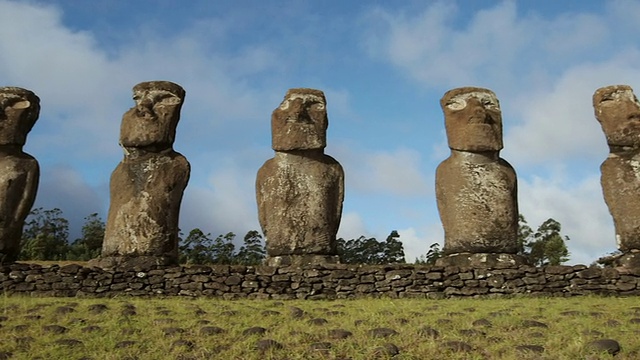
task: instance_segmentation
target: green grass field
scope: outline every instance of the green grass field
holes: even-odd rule
[[[213,299],[168,298],[164,299],[124,298],[106,299],[34,298],[7,296],[0,298],[0,359],[327,359],[605,359],[614,357],[603,353],[588,356],[587,343],[596,339],[616,339],[623,348],[614,359],[636,359],[640,357],[640,307],[637,298],[603,298],[597,297],[442,300],[376,299],[321,301],[228,301]],[[525,345],[536,345],[541,347],[518,348]]]

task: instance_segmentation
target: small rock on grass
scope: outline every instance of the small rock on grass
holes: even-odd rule
[[[101,327],[95,325],[91,325],[83,328],[80,330],[84,333],[89,333],[102,330]]]
[[[440,334],[437,330],[429,326],[424,326],[418,330],[418,334],[422,336],[434,339],[438,338]]]
[[[67,306],[59,306],[61,307],[57,307],[55,311],[56,314],[66,314],[70,313],[75,312],[75,309],[71,307]]]
[[[369,331],[369,335],[373,337],[380,337],[384,338],[398,334],[398,332],[392,329],[388,328],[376,328]]]
[[[316,342],[309,345],[309,349],[313,351],[325,352],[330,350],[332,346],[333,345],[329,342]]]
[[[492,325],[492,323],[488,320],[483,318],[481,319],[476,320],[471,324],[475,327],[491,327]]]
[[[191,349],[193,349],[195,345],[192,341],[188,340],[180,339],[182,340],[177,340],[172,343],[171,347],[172,349],[180,347]]]
[[[609,354],[614,355],[618,354],[621,350],[620,344],[616,340],[612,339],[601,339],[592,341],[586,344],[585,348],[588,352],[592,353],[594,352],[599,353],[603,353],[605,352]]]
[[[516,350],[523,353],[536,353],[540,354],[544,352],[545,350],[546,349],[542,346],[538,345],[518,345],[517,347],[516,345]]]
[[[461,341],[447,341],[442,344],[443,349],[455,352],[471,352],[473,351],[473,347],[469,344],[465,342]]]
[[[62,334],[67,332],[68,330],[67,328],[59,325],[45,325],[47,326],[43,326],[43,330],[50,333],[58,334]]]
[[[171,336],[184,333],[185,331],[184,329],[176,327],[170,327],[162,329],[162,330],[165,336]]]
[[[309,323],[313,325],[323,325],[329,322],[326,319],[322,318],[315,318],[310,320],[309,319]]]
[[[399,354],[400,352],[399,348],[394,344],[390,343],[387,343],[375,349],[373,354],[374,358],[382,358],[393,357]]]
[[[212,335],[216,334],[225,333],[226,331],[225,329],[215,326],[205,326],[200,329],[200,335]]]
[[[107,310],[108,310],[108,306],[104,304],[93,304],[88,307],[88,311],[93,314],[100,314]]]
[[[250,327],[252,328],[245,329],[242,333],[244,336],[259,335],[263,335],[267,330],[266,328],[260,327]]]
[[[539,321],[533,320],[525,320],[522,322],[522,326],[528,328],[533,327],[548,328],[548,325],[545,323]]]
[[[263,339],[261,340],[260,340],[256,343],[255,348],[260,351],[266,351],[272,349],[282,349],[283,345],[274,340],[270,339]]]
[[[331,329],[333,330],[329,330],[328,335],[331,339],[345,339],[352,336],[353,335],[350,331],[342,329]]]
[[[609,327],[617,327],[621,325],[621,323],[619,321],[612,319],[605,321],[605,325]]]
[[[57,344],[69,347],[83,346],[83,342],[79,340],[75,339],[60,339],[54,342]]]
[[[294,318],[300,318],[304,316],[304,311],[301,309],[297,307],[289,307],[289,315]]]
[[[17,345],[23,346],[27,346],[35,340],[33,337],[29,336],[24,336],[26,337],[18,337],[14,340]]]
[[[271,310],[265,310],[261,312],[262,317],[263,316],[275,316],[280,315],[280,312]]]

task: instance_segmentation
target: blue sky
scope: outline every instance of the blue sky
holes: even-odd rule
[[[196,226],[215,235],[232,231],[241,237],[249,230],[258,229],[254,184],[257,169],[274,154],[270,147],[270,116],[290,87],[310,87],[325,91],[329,121],[327,153],[342,163],[346,174],[346,192],[340,237],[352,238],[364,235],[383,239],[393,230],[398,230],[410,261],[444,238],[434,198],[434,170],[449,155],[439,99],[449,89],[466,85],[492,88],[500,100],[503,113],[505,149],[500,153],[518,172],[520,211],[534,227],[551,217],[561,222],[572,256],[571,263],[589,263],[616,248],[613,224],[601,194],[599,166],[608,154],[604,136],[592,113],[591,96],[598,87],[614,84],[628,84],[640,91],[640,1],[319,1],[95,1],[73,0],[45,1],[0,1],[0,85],[29,88],[41,97],[42,111],[24,149],[40,161],[42,172],[36,206],[61,208],[77,236],[84,217],[96,211],[106,219],[109,175],[123,156],[117,140],[122,114],[133,105],[130,88],[141,81],[168,80],[182,85],[187,92],[174,148],[189,159],[193,172],[182,203],[181,228],[187,232]]]

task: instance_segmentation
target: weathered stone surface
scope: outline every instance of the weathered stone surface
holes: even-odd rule
[[[20,251],[20,243],[24,222],[34,202],[37,190],[39,178],[39,165],[35,158],[22,151],[27,135],[32,128],[38,118],[40,109],[39,98],[31,91],[16,87],[0,87],[0,264],[14,262],[17,258]]]
[[[500,253],[460,253],[456,254],[452,254],[438,258],[436,261],[436,265],[441,266],[447,266],[470,267],[475,269],[488,268],[494,269],[509,268],[527,263],[525,258],[516,254]]]
[[[142,82],[133,88],[133,97],[136,105],[124,114],[121,128],[120,143],[124,150],[124,159],[113,172],[110,183],[111,201],[107,221],[101,259],[94,263],[99,266],[108,267],[131,263],[138,267],[147,267],[177,263],[178,229],[179,211],[183,193],[189,178],[190,166],[185,157],[173,150],[172,146],[185,94],[184,90],[178,85],[167,81]]]
[[[272,114],[272,148],[276,151],[275,157],[267,161],[258,171],[256,182],[256,191],[259,219],[266,241],[266,247],[269,258],[280,257],[273,265],[284,265],[297,263],[285,257],[305,255],[327,256],[326,261],[333,261],[336,251],[336,235],[340,222],[344,192],[344,174],[341,165],[333,158],[325,154],[327,120],[325,96],[321,91],[310,89],[291,89],[287,93],[283,102]]]
[[[623,252],[640,249],[640,103],[634,94],[632,88],[626,85],[616,85],[600,88],[593,94],[593,104],[596,118],[601,125],[611,152],[601,166],[601,182],[605,201],[614,220],[618,248]]]
[[[616,355],[621,351],[621,347],[617,340],[611,339],[599,339],[591,341],[585,345],[585,348],[588,353],[607,353],[612,355]]]
[[[500,269],[431,266],[406,264],[389,265],[316,265],[305,267],[292,266],[279,268],[271,275],[262,275],[256,281],[255,268],[248,266],[211,266],[209,275],[193,275],[205,269],[200,266],[187,267],[167,266],[148,271],[134,271],[124,268],[107,269],[81,267],[73,273],[68,273],[73,267],[45,266],[30,264],[14,263],[0,267],[0,293],[37,297],[57,297],[198,296],[238,299],[242,298],[282,300],[289,299],[326,299],[379,297],[436,299],[460,297],[492,297],[517,294],[539,296],[568,296],[592,294],[630,296],[639,296],[640,273],[621,268],[592,269],[582,265],[562,267],[538,268],[530,266],[516,266]],[[290,307],[281,316],[307,320],[313,318],[298,308]],[[136,307],[131,304],[123,304],[121,316],[136,317]],[[314,310],[330,317],[340,315],[341,311],[320,308]],[[489,317],[509,316],[510,310],[489,313]],[[227,310],[219,312],[221,316],[238,316],[238,311]],[[533,321],[524,321],[522,327],[545,326]],[[631,307],[636,312],[627,322],[635,324],[640,310]],[[609,319],[606,326],[621,326],[620,321]],[[447,316],[467,316],[466,312],[450,312]],[[422,275],[426,279],[436,274],[440,280],[434,281],[421,280]],[[316,318],[313,323],[326,324],[328,319]],[[168,312],[158,308],[158,315],[169,316]],[[600,312],[590,312],[588,316],[603,317]],[[399,324],[407,323],[405,318],[397,318]],[[436,323],[443,324],[451,319],[441,319]],[[66,307],[75,308],[78,304],[68,303]],[[38,314],[28,320],[41,319]],[[551,274],[561,269],[563,274]],[[245,283],[251,283],[252,287],[243,287]],[[285,282],[284,277],[292,279]]]
[[[436,171],[436,195],[438,207],[445,234],[444,253],[451,254],[466,252],[473,253],[499,253],[514,254],[517,249],[517,237],[518,217],[516,173],[509,163],[499,157],[499,152],[502,148],[502,121],[499,103],[494,93],[487,89],[467,87],[454,89],[446,93],[441,100],[451,155],[439,165]]]

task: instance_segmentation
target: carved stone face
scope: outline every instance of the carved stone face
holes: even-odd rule
[[[445,117],[445,124],[449,147],[456,150],[475,152],[498,151],[503,148],[502,135],[502,123],[501,112],[498,100],[493,92],[487,89],[468,87],[454,89],[447,92],[440,101]]]
[[[636,147],[640,146],[640,103],[635,96],[631,87],[624,85],[617,85],[600,88],[594,93],[593,100],[593,104],[596,118],[600,123],[605,134],[607,142],[610,146],[623,146]]]
[[[32,92],[28,90],[16,87],[0,87],[0,145],[16,145],[23,146],[26,142],[26,137],[38,118],[40,109],[39,98]]]
[[[272,128],[272,148],[277,151],[324,149],[326,146],[326,130],[328,126],[328,120],[326,110],[326,102],[325,97],[322,91],[311,89],[290,89],[287,93],[284,100],[277,109],[273,111],[271,124]]]
[[[179,85],[165,81],[142,82],[133,88],[133,98],[136,105],[124,114],[121,127],[120,144],[124,147],[142,148],[152,146],[158,149],[169,148],[174,143],[176,127],[180,117],[180,111],[184,100],[185,92]]]

